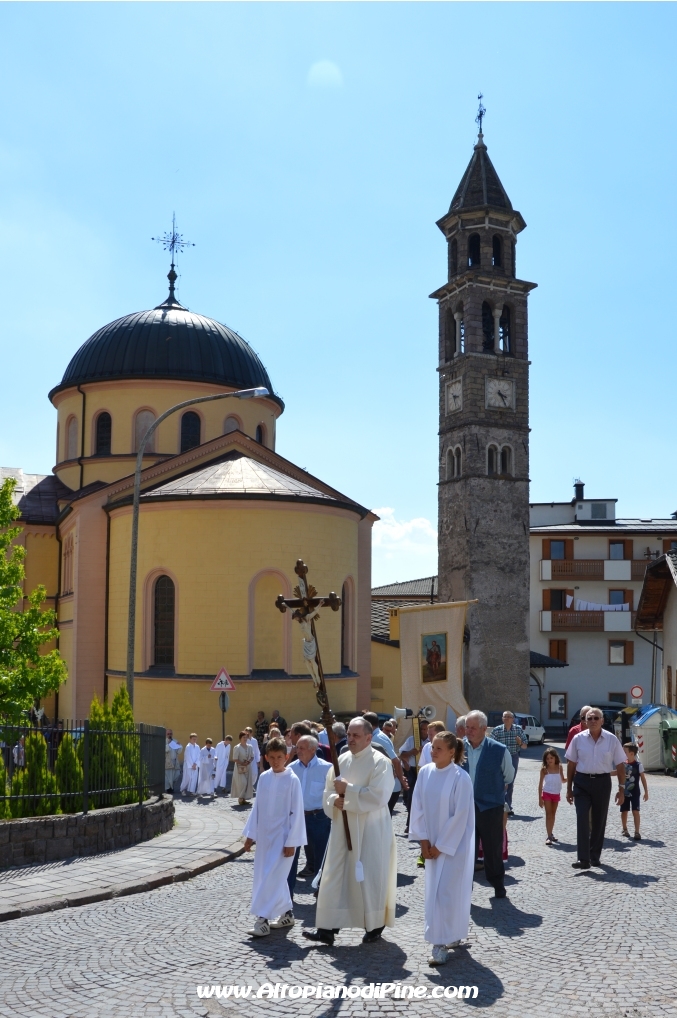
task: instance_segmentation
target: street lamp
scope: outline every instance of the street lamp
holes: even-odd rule
[[[126,686],[132,707],[134,702],[134,678],[135,632],[138,543],[138,530],[141,474],[143,467],[143,455],[148,442],[160,424],[169,416],[179,410],[195,404],[234,397],[241,399],[261,398],[269,395],[269,390],[263,386],[241,390],[194,398],[175,405],[158,417],[148,429],[139,445],[135,470],[133,502],[128,617]]]

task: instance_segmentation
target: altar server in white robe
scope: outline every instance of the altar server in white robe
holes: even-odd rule
[[[216,747],[216,766],[215,787],[217,790],[221,788],[226,789],[227,773],[231,750],[232,736],[227,736],[224,740],[218,743]]]
[[[178,760],[178,754],[183,748],[181,744],[173,738],[173,733],[171,729],[166,729],[166,736],[165,759],[165,791],[173,794],[176,781],[181,776],[182,770]]]
[[[254,736],[253,730],[250,726],[245,729],[248,736],[247,743],[250,747],[254,755],[251,765],[252,785],[255,788],[259,775],[259,767],[261,756],[258,740]]]
[[[253,797],[253,788],[251,768],[253,757],[253,750],[248,744],[248,736],[245,729],[239,733],[239,743],[233,747],[232,754],[234,765],[231,787],[231,796],[238,799],[239,805],[243,805]]]
[[[463,761],[464,745],[453,733],[444,732],[435,736],[431,749],[433,762],[420,769],[412,800],[409,839],[420,842],[422,856],[425,860],[425,940],[433,945],[429,965],[442,965],[448,960],[448,946],[453,946],[468,936],[474,865],[475,814],[473,788],[468,774],[458,765]]]
[[[327,775],[324,797],[324,811],[333,821],[318,894],[316,917],[317,930],[302,933],[308,939],[331,945],[340,928],[364,928],[363,944],[378,941],[385,926],[394,927],[396,900],[397,868],[396,844],[388,805],[394,784],[394,772],[389,758],[371,747],[372,727],[363,717],[351,720],[347,731],[348,751],[339,757],[340,779],[330,770]],[[347,849],[343,818],[344,813],[348,819],[353,851]]]
[[[213,747],[212,739],[208,738],[205,745],[200,752],[199,775],[197,794],[202,795],[214,796],[215,792],[214,787],[214,782],[216,770],[216,753]]]
[[[256,799],[243,832],[246,852],[256,843],[251,911],[257,918],[249,934],[258,937],[269,935],[271,929],[282,929],[294,926],[293,905],[288,884],[288,877],[297,847],[307,844],[303,797],[300,781],[294,772],[286,767],[286,744],[282,738],[273,738],[268,741],[265,755],[270,767],[260,776]]]
[[[196,793],[198,783],[200,754],[201,751],[197,741],[197,733],[191,733],[189,742],[186,746],[184,753],[183,773],[182,782],[180,788],[181,794],[188,793],[192,795]]]

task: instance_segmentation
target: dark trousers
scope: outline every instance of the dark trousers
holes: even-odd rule
[[[512,782],[506,787],[506,802],[512,810],[512,804],[514,785],[516,779],[519,762],[519,752],[511,755],[511,758],[515,773]]]
[[[409,827],[409,818],[411,807],[413,792],[416,783],[418,772],[416,768],[413,767],[408,770],[403,771],[409,785],[409,789],[405,792],[403,790],[403,800],[407,810],[407,821],[405,830],[408,831]]]
[[[320,869],[331,829],[331,821],[321,809],[305,814],[305,821],[307,841],[305,848],[306,861],[309,868],[315,873]],[[288,877],[289,893],[293,896],[297,877],[299,857],[301,848],[297,848]]]
[[[400,795],[400,790],[394,792],[391,796],[388,804],[388,808],[391,816],[393,815],[394,809]]]
[[[496,887],[503,886],[504,881],[505,869],[502,857],[503,839],[503,819],[504,809],[502,805],[482,811],[475,804],[475,838],[475,854],[477,858],[477,846],[478,840],[482,840],[485,873],[489,883]]]
[[[577,851],[579,861],[586,863],[599,863],[603,845],[612,785],[611,776],[607,774],[592,776],[575,772],[573,784],[573,793],[577,819]]]

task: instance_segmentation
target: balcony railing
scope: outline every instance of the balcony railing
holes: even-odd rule
[[[635,628],[636,612],[614,612],[592,611],[558,610],[541,613],[541,631],[628,632]]]
[[[572,560],[551,560],[551,571],[552,579],[604,579],[604,560],[594,560],[574,559]]]
[[[648,563],[646,559],[634,560],[598,559],[545,560],[541,560],[540,579],[546,581],[565,580],[605,580],[615,582],[643,580],[645,571]]]

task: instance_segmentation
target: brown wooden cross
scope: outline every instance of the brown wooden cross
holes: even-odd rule
[[[276,598],[275,605],[284,614],[288,609],[292,609],[292,619],[299,622],[304,633],[304,659],[315,686],[316,698],[322,710],[322,722],[327,732],[331,757],[335,775],[340,778],[340,773],[333,729],[335,717],[330,708],[315,626],[315,619],[319,617],[318,609],[326,605],[333,611],[338,611],[343,601],[333,591],[325,596],[320,596],[314,586],[308,583],[307,576],[308,568],[300,558],[296,563],[294,571],[299,578],[299,584],[292,589],[295,597],[287,599],[281,594]],[[347,816],[342,812],[348,850],[352,848]]]

